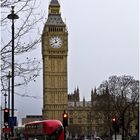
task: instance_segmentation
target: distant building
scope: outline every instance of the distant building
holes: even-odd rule
[[[108,101],[113,97],[109,94],[108,93],[108,89],[104,90],[102,94],[97,94],[96,89],[96,88],[93,90],[91,90],[91,100],[89,101],[85,101],[84,97],[82,102],[81,100],[80,102],[80,93],[78,87],[74,92],[68,95],[68,113],[69,123],[68,130],[70,135],[81,135],[79,136],[84,135],[105,136],[111,136],[113,133],[112,121],[111,121],[113,114],[117,113],[115,108],[114,108],[112,104],[111,106],[112,100]],[[131,110],[128,107],[128,111],[125,112],[125,114],[129,114],[128,116],[124,116],[125,118],[124,124],[125,126],[127,122],[129,118],[130,120],[129,133],[129,135],[134,135],[138,134],[139,127],[138,120],[139,116],[138,115],[138,107],[137,105],[132,109],[130,105]],[[118,129],[117,130],[117,134],[122,134],[122,130],[121,117],[118,116],[117,121],[117,125]],[[132,116],[135,111],[135,117]],[[132,121],[130,118],[134,119]]]
[[[30,122],[34,121],[38,121],[42,120],[42,115],[27,115],[26,118],[22,118],[22,125],[23,125]]]
[[[82,102],[81,100],[80,102],[80,93],[78,87],[75,91],[74,89],[74,93],[69,94],[68,97],[68,107],[69,123],[68,130],[70,133],[70,135],[93,135],[97,134],[98,136],[103,134],[104,132],[104,130],[102,126],[103,125],[103,121],[100,118],[98,114],[94,109],[93,111],[93,106],[96,101],[97,96],[96,89],[91,91],[91,99],[90,101],[86,101],[84,97]]]

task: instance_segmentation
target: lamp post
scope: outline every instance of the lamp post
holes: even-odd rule
[[[11,99],[11,116],[13,119],[14,115],[14,20],[19,18],[18,15],[17,16],[14,12],[14,6],[11,6],[12,9],[11,14],[10,14],[6,17],[11,20],[12,20],[12,27],[11,25],[12,29],[12,80],[11,87],[12,85]],[[12,128],[12,132],[11,133],[13,137],[14,135],[13,126]]]
[[[11,75],[9,70],[9,74],[7,75],[8,81],[8,107],[10,111],[10,81]]]

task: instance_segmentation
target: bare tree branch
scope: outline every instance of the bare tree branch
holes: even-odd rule
[[[1,89],[3,92],[7,91],[8,87],[7,83],[8,79],[7,78],[7,73],[11,68],[11,47],[12,49],[11,42],[11,29],[7,28],[11,27],[11,23],[8,18],[7,20],[7,15],[11,13],[9,13],[10,6],[15,5],[16,9],[15,13],[19,15],[20,17],[16,22],[14,39],[15,43],[15,54],[16,58],[23,56],[23,55],[28,56],[27,54],[31,53],[34,50],[40,45],[41,39],[41,34],[38,27],[36,26],[40,23],[43,24],[42,20],[43,20],[44,16],[37,11],[37,9],[39,6],[39,1],[33,0],[2,0],[1,3],[2,12],[1,25],[1,29],[3,33],[2,39],[2,46],[0,51],[1,57],[1,84],[2,88]],[[41,69],[41,59],[32,58],[28,57],[28,59],[21,59],[21,61],[19,61],[15,60],[15,86],[19,86],[27,84],[32,81],[35,81],[36,77],[40,75],[39,74]],[[16,82],[17,78],[20,83]]]

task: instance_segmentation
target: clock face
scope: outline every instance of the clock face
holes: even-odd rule
[[[60,48],[62,44],[62,39],[58,36],[54,36],[50,38],[49,43],[50,44],[52,48]]]

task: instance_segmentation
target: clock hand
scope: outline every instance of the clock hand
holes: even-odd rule
[[[57,40],[55,38],[55,43],[57,43]]]

